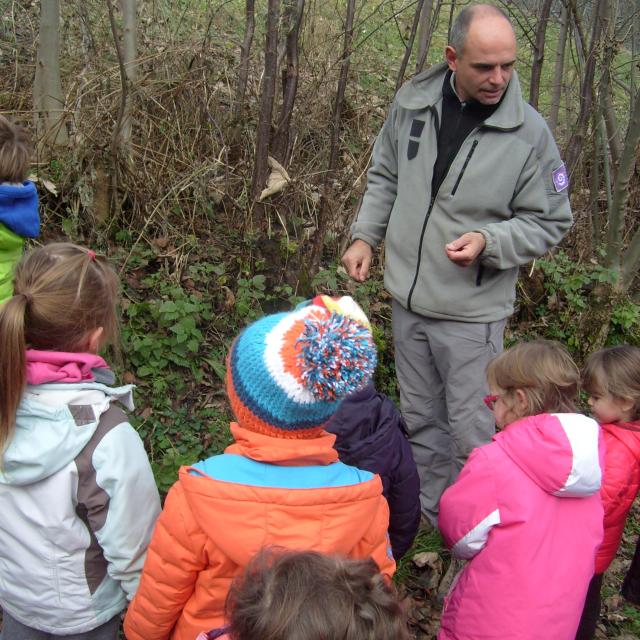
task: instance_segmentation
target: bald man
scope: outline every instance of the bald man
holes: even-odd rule
[[[453,482],[472,449],[489,441],[496,430],[492,414],[484,405],[486,364],[502,350],[504,325],[513,309],[518,268],[556,245],[570,228],[572,217],[567,193],[568,177],[552,136],[542,117],[523,100],[516,72],[516,37],[506,14],[489,4],[465,8],[454,21],[444,62],[413,78],[400,89],[375,144],[363,203],[351,231],[353,242],[341,260],[351,277],[360,282],[367,279],[374,249],[384,240],[386,261],[384,283],[393,298],[393,333],[402,412],[408,426],[413,453],[421,475],[421,502],[423,514],[436,525],[439,499],[447,486]]]

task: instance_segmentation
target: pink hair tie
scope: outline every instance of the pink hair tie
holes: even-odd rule
[[[90,260],[95,262],[96,260],[96,254],[93,250],[89,249],[88,251],[87,249],[87,254]]]

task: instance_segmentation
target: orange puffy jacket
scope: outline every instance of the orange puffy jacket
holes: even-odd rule
[[[596,556],[595,572],[599,574],[606,570],[615,556],[621,541],[627,515],[640,488],[640,421],[630,423],[601,425],[606,448],[603,480],[601,494],[604,510],[604,537]]]
[[[281,439],[255,433],[232,423],[231,428],[236,443],[227,448],[224,455],[215,456],[192,467],[181,467],[178,480],[169,492],[150,544],[139,588],[125,618],[124,631],[128,640],[194,640],[201,631],[222,626],[225,600],[231,582],[262,547],[269,545],[339,554],[355,558],[373,557],[383,573],[391,576],[395,569],[387,534],[389,513],[379,476],[340,463],[333,448],[334,436],[325,432],[316,439]]]

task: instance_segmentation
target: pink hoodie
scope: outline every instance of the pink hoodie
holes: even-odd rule
[[[47,383],[70,382],[76,383],[95,380],[93,369],[109,369],[107,364],[99,355],[87,353],[76,353],[44,351],[29,349],[26,354],[27,383],[35,385]]]
[[[542,414],[517,421],[495,436],[492,443],[474,450],[456,482],[444,493],[440,505],[439,526],[445,541],[455,555],[470,560],[454,585],[445,603],[438,640],[538,640],[542,638],[557,640],[574,640],[588,585],[594,571],[595,553],[603,536],[603,511],[600,496],[602,450],[598,424],[594,420],[578,414]]]

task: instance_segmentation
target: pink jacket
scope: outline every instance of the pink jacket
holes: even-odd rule
[[[474,450],[456,482],[444,493],[440,505],[439,526],[445,541],[455,555],[470,560],[454,585],[445,603],[438,640],[538,640],[542,638],[557,640],[573,640],[581,614],[588,585],[593,574],[595,554],[603,535],[603,511],[599,493],[603,452],[597,422],[579,414],[542,414],[517,421],[495,436],[492,443]]]

